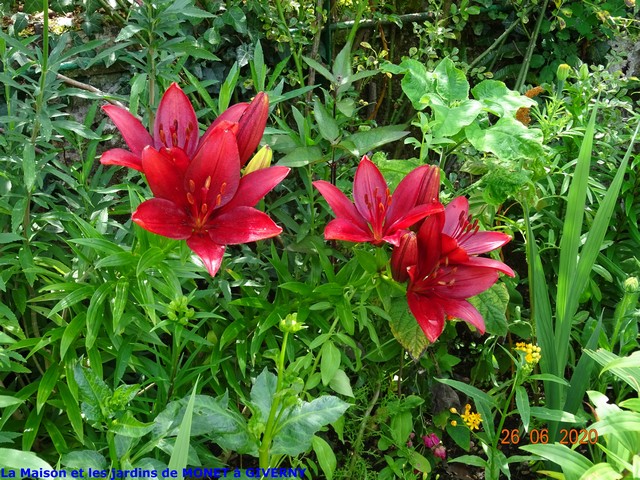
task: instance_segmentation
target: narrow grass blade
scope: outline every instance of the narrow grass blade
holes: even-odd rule
[[[197,378],[191,396],[187,405],[183,419],[181,423],[174,447],[168,466],[170,471],[174,470],[178,472],[177,478],[181,480],[183,479],[183,470],[187,465],[189,450],[192,419],[198,380]]]

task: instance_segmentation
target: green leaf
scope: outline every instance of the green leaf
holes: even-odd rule
[[[52,471],[53,469],[48,463],[36,456],[36,454],[13,449],[0,448],[0,466],[12,469],[23,469],[28,468],[37,470],[42,469],[44,473],[48,471]]]
[[[311,446],[313,435],[324,426],[339,419],[349,407],[347,403],[334,396],[322,396],[310,402],[303,402],[293,408],[289,414],[279,426],[273,441],[271,453],[275,455],[281,454],[295,456],[308,451]]]
[[[465,129],[466,137],[475,148],[483,152],[490,152],[496,155],[499,159],[515,161],[521,159],[533,160],[541,157],[545,154],[542,145],[544,138],[541,130],[527,127],[514,118],[505,117],[486,129],[481,129],[478,124],[472,124]]]
[[[332,83],[336,83],[335,78],[331,72],[326,68],[318,62],[308,57],[302,56],[303,60],[312,68],[322,75],[327,80]]]
[[[85,344],[87,349],[91,349],[97,338],[102,324],[104,320],[104,304],[107,298],[111,293],[113,289],[113,283],[111,282],[101,284],[92,295],[86,317],[87,331],[85,339]]]
[[[496,408],[497,406],[495,399],[479,389],[468,384],[456,380],[435,378],[435,380],[451,387],[465,394],[473,399],[476,404],[482,402],[492,408]]]
[[[455,67],[455,65],[452,60],[448,58],[444,58],[437,66],[434,71],[435,81],[435,91],[448,105],[452,105],[454,102],[466,100],[469,94],[469,84],[463,71]]]
[[[350,382],[350,381],[344,370],[338,369],[335,373],[330,382],[329,385],[331,389],[340,394],[353,398],[354,396]]]
[[[47,370],[39,382],[36,405],[38,414],[39,413],[57,384],[60,374],[58,365],[52,364]]]
[[[14,405],[18,405],[24,402],[24,400],[16,397],[4,395],[0,395],[0,408],[3,408]]]
[[[132,438],[140,438],[148,433],[152,430],[154,423],[143,423],[134,418],[132,412],[126,411],[123,415],[116,419],[112,420],[109,424],[109,430],[121,436]]]
[[[564,422],[574,424],[584,424],[585,420],[578,417],[570,413],[559,410],[556,410],[544,407],[531,407],[531,416],[538,419],[547,420],[555,422]]]
[[[179,471],[177,478],[181,479],[183,478],[182,471],[186,467],[188,462],[192,420],[193,412],[195,401],[198,379],[197,378],[194,387],[190,397],[183,417],[172,453],[168,465],[169,469]]]
[[[429,343],[425,335],[414,316],[412,315],[404,298],[393,300],[390,314],[391,318],[390,325],[391,330],[395,338],[410,355],[414,360],[418,360],[424,353],[428,347]]]
[[[386,144],[396,141],[406,136],[409,132],[403,130],[404,125],[392,125],[383,127],[373,128],[369,130],[357,132],[346,137],[339,145],[344,145],[354,156],[359,157]]]
[[[265,368],[257,378],[250,392],[251,403],[258,409],[253,412],[260,415],[259,422],[260,421],[266,424],[270,413],[272,402],[277,390],[277,377]]]
[[[421,101],[425,93],[433,92],[435,80],[432,74],[428,73],[424,64],[416,60],[409,59],[404,61],[398,66],[404,70],[404,76],[401,83],[402,89],[412,103],[413,107],[417,110],[422,110],[428,106]]]
[[[277,166],[300,167],[324,160],[321,148],[316,146],[306,146],[304,147],[298,147],[286,155],[277,162]]]
[[[36,169],[35,152],[34,145],[28,141],[24,146],[24,152],[22,161],[23,169],[23,175],[25,186],[27,192],[31,192],[34,186],[36,178]]]
[[[520,385],[516,387],[516,401],[517,411],[520,415],[525,432],[528,432],[529,428],[530,416],[530,405],[528,395],[525,388]]]
[[[558,443],[553,444],[540,444],[520,446],[521,449],[534,454],[551,461],[559,465],[566,476],[566,480],[578,480],[587,470],[593,466],[592,462],[577,452],[572,450],[566,446]]]
[[[70,469],[84,469],[91,468],[95,470],[100,470],[107,469],[108,465],[106,459],[99,452],[90,450],[76,450],[63,455],[60,460],[61,464]]]
[[[615,471],[611,465],[607,463],[599,463],[594,465],[582,474],[579,480],[615,480],[622,479],[623,475]]]
[[[489,79],[484,80],[474,87],[471,91],[475,99],[481,102],[483,108],[491,113],[500,117],[510,116],[514,117],[516,113],[520,108],[533,106],[536,102],[532,99],[515,91],[509,90],[503,82]]]
[[[329,340],[323,344],[321,351],[321,362],[320,367],[323,385],[328,385],[334,377],[340,366],[341,360],[341,353],[331,340]]]
[[[163,250],[157,247],[151,247],[142,254],[139,260],[136,270],[136,276],[140,277],[143,272],[150,268],[155,266],[162,261],[163,261],[166,256]]]
[[[337,140],[340,135],[340,128],[335,120],[327,111],[317,98],[314,101],[314,116],[318,125],[318,128],[322,137],[333,144]]]
[[[314,435],[312,441],[313,449],[315,453],[319,464],[325,476],[328,480],[332,480],[337,464],[336,457],[330,445],[322,438]]]
[[[509,294],[505,283],[496,283],[491,288],[468,300],[479,312],[482,316],[485,322],[486,332],[491,335],[504,336],[507,334],[508,327],[506,315],[506,311],[509,300]]]
[[[459,133],[465,127],[471,124],[482,110],[482,105],[478,102],[474,100],[463,100],[460,104],[453,107],[435,104],[431,107],[434,113],[435,123],[433,126],[433,135],[435,138],[446,137],[451,137]]]
[[[111,305],[113,328],[114,333],[118,335],[122,333],[122,329],[120,324],[128,299],[129,281],[123,277],[118,280],[115,285],[115,296]]]
[[[76,364],[73,369],[75,382],[77,383],[82,401],[82,411],[86,419],[92,423],[104,422],[110,416],[106,406],[112,395],[111,390],[103,380],[99,378],[93,370],[83,367],[79,364]]]

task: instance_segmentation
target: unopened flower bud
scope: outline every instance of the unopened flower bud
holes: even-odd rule
[[[434,448],[438,445],[440,444],[440,440],[437,436],[436,434],[432,433],[431,434],[422,436],[424,444],[427,448]]]
[[[267,145],[266,145],[260,149],[248,163],[244,170],[244,175],[248,174],[261,169],[268,168],[271,164],[272,159],[273,155],[272,149]]]
[[[295,333],[305,328],[306,328],[302,322],[297,322],[297,313],[293,313],[288,315],[283,319],[281,320],[279,325],[280,329],[284,332]]]
[[[558,66],[556,74],[557,78],[560,82],[563,82],[567,80],[571,71],[571,67],[566,64],[562,64]]]
[[[640,286],[638,277],[629,277],[624,281],[623,286],[625,292],[630,293],[636,293],[640,292]]]
[[[410,231],[406,231],[400,239],[399,245],[393,249],[393,251],[390,262],[392,275],[395,280],[402,283],[407,281],[409,277],[407,272],[407,268],[417,264],[418,255],[417,240],[415,232]]]
[[[269,113],[269,100],[266,93],[260,91],[246,109],[239,120],[239,127],[237,135],[236,134],[241,165],[244,165],[258,146],[263,135]]]
[[[446,459],[446,447],[445,449],[444,445],[438,445],[433,451],[434,455],[444,460]]]
[[[587,65],[588,64],[582,64],[579,69],[579,74],[578,76],[581,81],[585,81],[588,80],[589,76],[589,69]]]

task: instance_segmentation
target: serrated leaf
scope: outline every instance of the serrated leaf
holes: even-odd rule
[[[429,343],[425,335],[414,316],[412,315],[404,298],[393,301],[390,313],[391,318],[390,327],[393,334],[396,339],[411,356],[416,361],[421,357],[428,347]]]
[[[95,372],[89,368],[82,367],[79,363],[74,366],[74,378],[78,386],[82,401],[82,410],[85,417],[89,422],[98,422],[105,421],[108,417],[109,413],[106,405],[112,394],[111,390],[103,380],[99,378]]]
[[[506,313],[509,300],[509,295],[506,285],[502,283],[496,283],[489,289],[467,300],[479,311],[485,322],[486,332],[492,335],[501,336],[505,336],[508,328]]]

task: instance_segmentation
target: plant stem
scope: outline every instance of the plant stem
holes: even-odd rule
[[[355,450],[360,448],[368,420],[374,407],[377,402],[380,393],[381,385],[381,381],[379,380],[376,387],[373,397],[366,410],[362,419],[358,433],[356,439],[354,443],[354,448],[349,465],[349,469],[345,478],[353,478],[352,473],[359,453]]]
[[[259,450],[259,468],[266,469],[270,467],[270,457],[269,453],[271,444],[276,431],[277,424],[276,415],[280,406],[282,388],[284,373],[284,363],[289,332],[285,330],[277,367],[277,378],[276,391],[274,396],[265,430]]]
[[[524,60],[515,85],[515,90],[519,92],[524,85],[529,68],[533,52],[537,44],[537,40],[547,7],[549,0],[545,0],[543,4],[539,15],[531,38],[526,52]]]
[[[295,43],[291,32],[287,26],[286,20],[284,16],[284,9],[283,11],[281,0],[275,0],[275,4],[282,27],[288,38],[290,44],[290,48],[292,55],[296,68],[298,75],[298,80],[301,87],[305,85],[301,61],[300,58],[302,52],[301,49],[294,51],[294,47]]]

